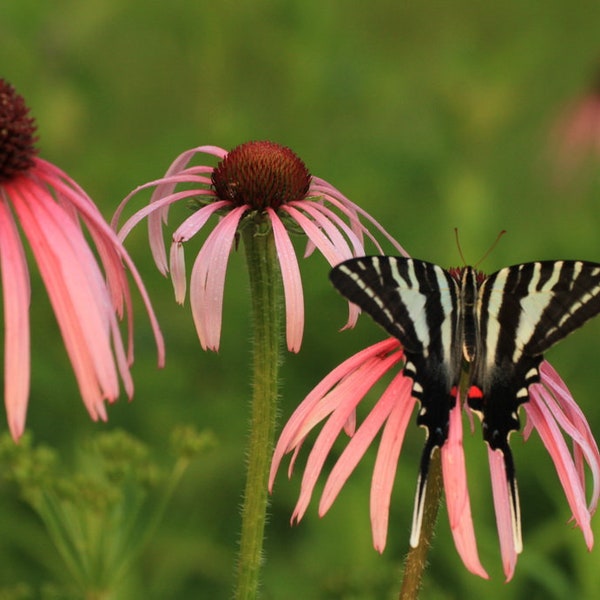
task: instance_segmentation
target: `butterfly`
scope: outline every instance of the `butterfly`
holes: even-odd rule
[[[600,264],[569,260],[531,262],[507,267],[487,276],[469,266],[448,270],[426,261],[394,256],[366,256],[345,261],[333,268],[329,278],[340,293],[367,313],[390,334],[402,343],[405,353],[404,374],[413,380],[412,395],[421,402],[416,423],[426,429],[426,439],[419,470],[410,545],[418,545],[430,459],[435,449],[443,446],[448,437],[450,412],[455,403],[462,372],[467,379],[467,405],[481,420],[484,439],[492,449],[502,452],[510,498],[515,546],[521,547],[519,502],[514,462],[508,441],[510,433],[520,428],[518,408],[529,399],[529,386],[540,381],[539,366],[547,350],[600,312]]]

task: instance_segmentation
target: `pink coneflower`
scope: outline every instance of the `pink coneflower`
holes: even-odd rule
[[[308,238],[307,255],[317,248],[332,266],[349,257],[364,254],[363,238],[366,234],[381,252],[377,242],[358,217],[363,217],[383,233],[402,254],[402,249],[381,227],[376,221],[327,182],[310,174],[302,161],[290,149],[269,141],[246,142],[229,152],[216,146],[201,146],[185,152],[174,161],[162,178],[138,187],[121,204],[113,220],[115,226],[124,207],[136,193],[145,188],[155,187],[149,205],[135,213],[120,229],[120,236],[123,240],[135,225],[147,216],[151,250],[158,269],[165,275],[170,270],[177,302],[183,303],[186,295],[186,277],[183,244],[197,234],[214,214],[221,217],[209,235],[196,258],[191,272],[190,299],[194,321],[203,349],[218,350],[220,340],[224,284],[228,259],[236,237],[247,224],[257,220],[272,228],[282,279],[285,299],[288,349],[297,353],[301,345],[304,323],[303,289],[298,265],[289,230],[302,231]],[[195,198],[198,209],[181,224],[173,234],[168,265],[162,226],[167,220],[169,205]],[[221,160],[217,166],[187,166],[198,154],[208,154]],[[357,308],[351,305],[348,324],[353,325],[358,313]],[[186,190],[174,191],[179,184],[188,185]]]
[[[350,436],[350,440],[328,476],[319,505],[319,515],[324,516],[357,464],[380,430],[382,431],[372,479],[370,509],[373,540],[376,550],[382,553],[386,544],[390,500],[397,464],[407,427],[416,402],[411,395],[413,380],[398,372],[360,425],[356,426],[356,409],[371,387],[385,374],[404,360],[403,349],[397,339],[391,338],[367,348],[344,362],[321,381],[297,408],[282,431],[274,452],[269,486],[272,490],[276,473],[285,454],[293,453],[288,473],[291,477],[295,461],[306,437],[321,421],[325,422],[309,454],[302,481],[300,495],[291,520],[299,521],[305,513],[318,478],[335,441],[343,430]],[[600,455],[587,421],[560,378],[546,361],[540,365],[541,382],[529,386],[530,400],[523,405],[527,419],[524,429],[525,440],[535,428],[553,460],[576,523],[582,529],[587,546],[591,548],[594,541],[589,519],[596,508],[600,492]],[[483,577],[487,575],[479,560],[471,514],[462,441],[462,408],[471,413],[457,396],[455,408],[451,411],[448,438],[441,448],[441,460],[448,515],[456,547],[465,565],[470,571]],[[488,448],[494,502],[504,571],[508,580],[512,577],[521,544],[519,514],[515,529],[502,453]],[[589,465],[593,478],[593,489],[590,502],[586,505],[584,463]],[[420,524],[413,519],[411,546],[418,545]],[[572,442],[574,451],[569,451],[561,429]]]
[[[131,260],[117,237],[86,193],[60,169],[35,155],[35,125],[23,100],[8,83],[0,78],[0,254],[5,318],[4,394],[9,426],[15,440],[24,430],[30,382],[30,336],[29,315],[30,293],[29,270],[19,228],[27,239],[47,290],[85,405],[93,419],[106,419],[105,399],[112,403],[119,396],[120,378],[130,398],[134,390],[129,368],[133,358],[131,295],[124,264],[128,267],[144,300],[152,325],[159,353],[159,363],[163,362],[163,341],[144,287]],[[117,317],[122,318],[125,312],[128,318],[128,342],[126,350],[119,328]],[[85,235],[92,239],[93,249]]]
[[[553,144],[559,171],[569,174],[579,167],[594,161],[596,166],[600,160],[600,73],[598,73],[589,90],[571,103],[564,111],[554,129],[554,135]]]
[[[381,253],[380,245],[361,221],[361,216],[381,231],[401,254],[405,252],[374,220],[326,181],[310,175],[303,161],[288,148],[268,141],[243,143],[229,152],[214,146],[201,146],[182,153],[170,166],[164,177],[137,188],[120,205],[113,220],[115,228],[122,211],[133,195],[145,188],[155,187],[149,205],[135,213],[118,232],[123,240],[136,224],[148,216],[149,241],[157,267],[165,276],[170,269],[177,302],[183,303],[186,293],[184,244],[198,233],[213,216],[219,217],[196,257],[191,273],[190,292],[192,312],[199,339],[204,349],[218,350],[220,340],[224,286],[228,260],[235,242],[241,238],[246,257],[252,311],[253,331],[252,341],[253,389],[251,426],[247,451],[247,475],[242,511],[242,522],[234,597],[253,598],[257,595],[259,573],[263,557],[262,543],[268,499],[267,482],[274,439],[279,388],[278,368],[280,363],[280,299],[282,287],[286,313],[287,349],[296,352],[300,349],[304,324],[303,289],[291,233],[305,234],[308,240],[306,256],[318,249],[331,265],[365,252],[363,241],[366,235]],[[191,201],[195,210],[172,234],[169,265],[162,230],[171,204]],[[199,154],[219,158],[217,166],[188,166]],[[350,305],[348,324],[352,326],[358,315],[358,307]]]

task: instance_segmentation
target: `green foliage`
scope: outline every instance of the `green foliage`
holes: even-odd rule
[[[123,580],[145,544],[155,532],[175,488],[193,458],[214,444],[209,433],[199,434],[187,427],[173,433],[175,452],[167,464],[160,465],[150,457],[149,449],[129,434],[119,430],[99,434],[87,439],[75,455],[76,466],[69,469],[61,465],[56,452],[49,447],[32,445],[30,436],[26,434],[17,446],[7,433],[0,441],[0,464],[5,479],[15,483],[20,496],[39,517],[62,561],[56,573],[57,583],[43,586],[45,590],[55,589],[62,597],[69,596],[100,600],[126,598],[129,592],[122,593]],[[20,593],[18,585],[14,590]]]
[[[179,152],[204,143],[230,147],[249,139],[271,139],[294,149],[313,173],[328,180],[380,220],[411,254],[446,265],[460,264],[452,229],[458,226],[467,261],[476,262],[503,228],[509,231],[482,266],[489,271],[514,262],[558,257],[600,260],[600,216],[598,175],[558,178],[551,132],[562,110],[587,90],[598,66],[600,5],[593,0],[499,3],[374,0],[364,3],[306,0],[174,0],[168,3],[137,0],[57,0],[51,3],[23,0],[0,7],[0,71],[26,98],[38,123],[42,156],[64,169],[91,194],[108,220],[121,199],[135,187],[160,176]],[[151,486],[164,485],[164,465],[153,458],[166,447],[169,433],[180,422],[217,432],[219,449],[191,466],[170,501],[166,515],[122,581],[128,598],[227,598],[230,594],[239,528],[239,506],[244,480],[244,446],[249,415],[249,301],[242,255],[232,255],[227,281],[222,346],[218,355],[201,352],[188,307],[174,304],[171,285],[155,271],[143,225],[131,234],[126,243],[146,282],[167,340],[167,366],[159,372],[147,322],[140,310],[136,317],[135,399],[109,407],[109,423],[92,423],[85,412],[43,287],[32,268],[32,389],[27,425],[41,445],[28,447],[10,472],[20,486],[2,483],[0,493],[0,598],[59,597],[60,589],[43,588],[67,558],[58,559],[36,514],[51,488],[54,506],[78,515],[75,498],[91,500],[89,532],[108,546],[122,543],[100,525],[139,511]],[[264,598],[362,600],[394,597],[406,548],[422,432],[415,427],[407,435],[392,501],[388,546],[381,556],[372,549],[367,502],[374,452],[369,452],[326,517],[319,520],[315,502],[298,527],[288,527],[301,475],[288,482],[282,472],[276,481],[269,524],[262,586]],[[465,441],[473,513],[482,561],[492,578],[488,583],[468,574],[457,557],[443,506],[422,597],[448,600],[469,597],[560,600],[594,596],[598,588],[598,550],[588,554],[579,531],[569,528],[567,504],[551,462],[537,438],[523,445],[519,435],[512,436],[522,498],[525,548],[512,583],[503,584],[485,451],[478,427]],[[310,389],[341,360],[382,334],[365,318],[354,331],[338,333],[347,309],[328,283],[326,262],[315,255],[303,262],[307,324],[301,354],[285,358],[280,426]],[[570,386],[596,431],[600,422],[597,367],[598,323],[594,323],[549,356]],[[75,455],[99,434],[127,431],[110,456],[88,446],[78,476],[64,477],[56,456]],[[127,522],[119,534],[130,540],[136,524]],[[97,478],[99,463],[108,461],[114,469]],[[174,227],[187,209],[173,210],[170,221]],[[90,558],[98,578],[100,562]],[[200,241],[189,243],[190,258]]]

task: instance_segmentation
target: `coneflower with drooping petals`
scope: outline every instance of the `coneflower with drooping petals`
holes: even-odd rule
[[[122,202],[113,219],[115,228],[125,205],[143,188],[155,187],[149,205],[135,213],[120,229],[121,240],[144,218],[148,216],[149,240],[155,262],[164,275],[170,270],[177,301],[181,303],[185,300],[187,282],[184,258],[184,244],[204,228],[213,215],[219,218],[197,255],[191,272],[190,291],[191,308],[198,336],[203,349],[217,350],[220,342],[223,298],[227,264],[235,241],[241,238],[245,250],[253,326],[252,345],[253,382],[250,427],[246,455],[246,482],[243,498],[241,534],[234,595],[237,600],[256,598],[263,555],[262,546],[268,501],[267,482],[274,439],[279,389],[281,294],[285,303],[287,348],[295,353],[300,349],[304,324],[303,290],[299,267],[291,237],[291,232],[304,233],[308,239],[306,256],[317,248],[331,265],[365,253],[363,240],[367,235],[381,253],[380,245],[362,222],[362,217],[380,230],[400,253],[405,253],[376,221],[327,182],[310,175],[303,161],[288,148],[269,141],[254,141],[240,145],[229,152],[214,146],[201,146],[183,153],[175,160],[162,178],[139,187]],[[169,265],[163,235],[170,205],[194,199],[196,211],[181,223],[172,236]],[[217,166],[189,166],[191,161],[204,153],[220,159]],[[355,323],[358,308],[350,304],[348,325]]]
[[[292,452],[288,475],[292,474],[296,459],[308,434],[321,423],[325,422],[308,456],[302,480],[300,495],[291,520],[299,521],[306,511],[316,484],[335,441],[343,430],[351,437],[328,476],[319,502],[319,513],[322,517],[329,509],[356,466],[378,433],[382,432],[372,478],[370,502],[371,526],[375,550],[382,552],[386,546],[390,500],[398,461],[407,428],[416,403],[412,393],[413,380],[398,372],[362,422],[356,425],[356,409],[368,392],[384,375],[404,361],[404,352],[398,339],[390,338],[367,348],[343,362],[321,381],[307,396],[290,417],[281,433],[274,452],[268,488],[273,489],[275,476],[285,455]],[[522,433],[526,440],[536,430],[553,460],[575,522],[582,530],[587,547],[591,549],[594,539],[589,519],[596,509],[600,495],[600,454],[588,423],[562,380],[548,362],[540,364],[540,382],[529,386],[529,401],[522,405],[527,419]],[[487,579],[487,574],[479,560],[470,506],[463,446],[462,410],[469,412],[468,405],[462,404],[457,394],[456,405],[451,411],[448,438],[440,450],[443,479],[449,520],[456,548],[469,571]],[[488,448],[493,496],[503,565],[507,581],[513,577],[518,554],[522,551],[519,522],[515,531],[502,453]],[[590,500],[586,501],[585,463],[592,473],[592,490]],[[414,522],[410,545],[416,546],[420,538]],[[574,450],[569,450],[565,436],[571,440]]]
[[[29,245],[46,288],[87,410],[94,420],[107,418],[104,402],[118,399],[121,379],[128,397],[133,395],[133,384],[130,372],[133,354],[131,293],[126,268],[130,271],[142,297],[151,321],[159,355],[159,365],[165,361],[163,340],[145,289],[136,269],[116,234],[104,220],[92,200],[77,183],[56,166],[38,157],[36,149],[35,124],[23,99],[6,80],[0,79],[0,264],[4,304],[4,397],[10,431],[16,440],[24,431],[30,383],[30,327],[29,323],[30,291],[29,271],[20,228]],[[124,343],[118,321],[126,315],[128,320],[128,341]],[[93,244],[87,241],[85,229]]]
[[[199,338],[204,349],[218,350],[220,341],[224,284],[228,259],[238,232],[248,223],[261,218],[273,232],[283,285],[286,311],[286,335],[288,350],[297,352],[301,345],[304,323],[303,291],[299,268],[289,231],[302,231],[308,238],[307,255],[317,248],[332,266],[350,257],[364,255],[364,236],[370,238],[380,252],[380,247],[375,238],[361,221],[361,216],[373,225],[404,255],[404,250],[383,229],[376,221],[329,183],[310,174],[302,160],[291,149],[269,141],[252,141],[240,145],[228,152],[216,146],[201,146],[185,152],[175,159],[163,178],[138,187],[122,202],[112,222],[115,227],[126,204],[142,189],[155,187],[149,205],[135,213],[119,230],[123,240],[136,224],[148,216],[149,241],[156,265],[165,276],[170,270],[177,302],[184,303],[187,287],[183,244],[196,235],[214,214],[221,217],[209,235],[197,256],[192,269],[190,285],[190,299],[193,316]],[[168,264],[163,233],[170,205],[197,197],[198,209],[178,226],[173,235]],[[188,166],[198,154],[207,154],[221,159],[217,166]],[[350,306],[348,325],[354,325],[358,314],[356,307]],[[176,191],[175,187],[191,183],[191,188]]]

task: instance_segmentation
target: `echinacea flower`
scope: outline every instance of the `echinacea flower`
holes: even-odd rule
[[[196,258],[191,272],[190,297],[192,312],[199,339],[204,349],[218,350],[221,330],[224,284],[228,259],[236,237],[246,224],[260,219],[272,229],[283,283],[286,312],[286,334],[288,349],[297,353],[301,345],[304,323],[303,289],[297,260],[289,233],[290,229],[304,232],[308,238],[307,255],[317,248],[332,266],[349,257],[364,254],[363,240],[365,235],[382,251],[374,237],[360,220],[361,215],[382,232],[400,252],[405,252],[383,229],[377,222],[329,183],[310,174],[301,159],[288,148],[269,141],[255,141],[242,144],[229,152],[216,146],[201,146],[187,151],[176,158],[162,178],[138,187],[122,203],[112,220],[115,227],[124,207],[136,193],[145,188],[155,187],[149,205],[135,213],[118,232],[123,240],[136,224],[148,216],[149,240],[155,263],[164,276],[170,271],[177,301],[183,304],[186,294],[186,277],[183,245],[200,231],[214,214],[221,217],[207,238]],[[170,205],[196,198],[197,208],[173,233],[168,265],[162,228],[166,222]],[[198,154],[208,154],[221,160],[217,166],[188,166]],[[348,325],[354,324],[358,314],[356,307],[350,306]],[[188,184],[185,189],[175,191],[176,186]]]
[[[190,279],[190,298],[193,317],[200,343],[204,349],[219,350],[224,289],[227,263],[235,242],[241,238],[246,256],[253,323],[252,350],[253,380],[252,415],[247,450],[247,472],[242,511],[242,521],[234,597],[254,598],[257,594],[268,499],[267,482],[275,433],[280,363],[280,291],[285,302],[287,348],[295,353],[300,349],[304,324],[303,290],[298,263],[290,233],[304,233],[308,240],[306,256],[318,249],[332,266],[349,257],[364,255],[364,237],[370,238],[380,253],[381,248],[373,235],[361,221],[361,216],[382,232],[401,254],[405,252],[372,218],[326,181],[310,175],[302,160],[288,148],[269,141],[252,141],[228,151],[214,146],[202,146],[183,152],[171,165],[163,177],[139,187],[123,200],[113,219],[115,229],[125,205],[142,189],[154,188],[149,205],[135,213],[120,229],[119,235],[123,240],[136,224],[148,216],[149,240],[156,265],[165,276],[170,269],[177,302],[183,303],[186,295],[184,244],[204,228],[213,216],[218,217],[195,259]],[[195,211],[173,232],[168,265],[163,230],[171,204],[192,201]],[[219,158],[217,166],[189,166],[200,154]],[[351,326],[358,316],[358,307],[350,305],[348,322]]]
[[[288,472],[291,476],[296,459],[307,436],[316,426],[325,421],[308,456],[302,480],[300,494],[292,518],[295,523],[303,517],[327,458],[339,434],[344,430],[350,439],[328,476],[319,502],[319,516],[326,513],[378,432],[382,432],[372,477],[370,505],[372,535],[375,549],[382,553],[386,544],[390,499],[398,461],[404,438],[416,401],[411,394],[413,381],[401,371],[395,375],[362,423],[356,425],[356,408],[382,376],[404,362],[404,352],[398,339],[390,338],[367,348],[343,362],[321,381],[297,408],[284,427],[274,452],[269,485],[271,491],[276,473],[284,456],[293,452]],[[524,427],[524,439],[528,438],[534,428],[538,432],[554,463],[576,523],[581,528],[588,548],[594,543],[589,520],[597,505],[600,494],[600,455],[586,419],[557,373],[545,360],[540,366],[540,382],[529,386],[529,401],[523,404],[527,421]],[[470,411],[457,394],[456,403],[451,413],[448,438],[440,450],[444,487],[450,524],[456,547],[465,565],[472,573],[488,578],[479,560],[471,512],[462,442],[462,408],[470,415]],[[502,454],[488,447],[493,496],[503,565],[507,581],[513,576],[517,555],[521,550],[520,527],[514,530],[509,493]],[[589,466],[594,481],[590,502],[586,503],[584,463]],[[418,524],[413,521],[410,545],[417,546],[419,539]],[[571,439],[573,449],[571,454],[564,437]]]
[[[131,294],[125,266],[129,269],[142,297],[151,321],[161,365],[164,353],[162,337],[143,284],[130,258],[115,233],[103,219],[97,207],[79,185],[56,166],[36,156],[35,141],[35,125],[23,100],[7,82],[0,78],[0,260],[4,305],[4,396],[9,427],[13,437],[18,439],[24,431],[30,381],[30,328],[29,323],[30,281],[26,255],[19,228],[27,240],[47,290],[84,403],[93,419],[106,419],[105,399],[112,403],[119,396],[120,380],[130,398],[134,389],[129,367],[133,359]],[[126,347],[117,323],[126,313],[128,320],[128,341]]]
[[[570,103],[563,112],[553,130],[553,145],[559,172],[569,174],[576,169],[593,161],[596,166],[600,160],[600,73],[597,73],[590,89]]]

